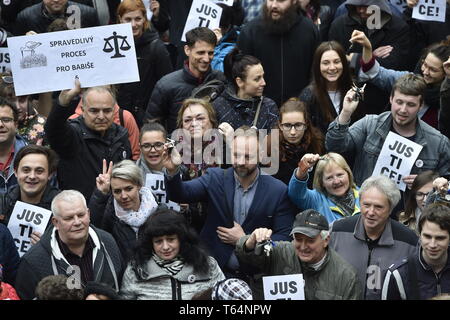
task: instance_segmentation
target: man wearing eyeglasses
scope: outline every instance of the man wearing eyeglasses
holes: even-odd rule
[[[16,107],[2,97],[0,97],[0,193],[5,194],[9,187],[17,184],[17,180],[14,174],[13,162],[17,152],[27,144],[23,138],[17,134],[18,118],[18,112]]]
[[[53,107],[45,125],[45,130],[50,144],[60,157],[57,173],[60,189],[74,189],[80,191],[88,201],[94,189],[96,177],[102,172],[103,159],[115,163],[125,159],[131,159],[131,151],[127,129],[113,123],[114,113],[114,108],[116,101],[110,89],[106,87],[91,87],[84,92],[82,98],[82,116],[66,121],[74,112],[79,100],[78,95],[81,91],[80,82],[76,80],[75,88],[62,91],[57,102]]]

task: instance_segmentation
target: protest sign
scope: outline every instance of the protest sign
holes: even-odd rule
[[[185,42],[186,41],[185,34],[189,31],[197,27],[207,27],[212,30],[219,28],[219,25],[222,12],[222,8],[209,0],[193,0],[187,20],[182,35],[182,41]]]
[[[10,65],[10,59],[9,52],[8,48],[4,47],[2,48],[0,48],[0,72],[4,73],[5,71],[10,70],[11,70]]]
[[[145,186],[150,189],[152,193],[156,196],[156,201],[160,204],[165,204],[171,209],[176,211],[180,211],[180,205],[167,199],[166,192],[165,184],[163,175],[155,174],[146,174]]]
[[[8,38],[8,44],[11,60],[11,67],[17,96],[45,92],[56,91],[73,88],[75,78],[79,79],[82,87],[87,87],[139,81],[139,75],[134,44],[134,40],[130,23],[39,34]]]
[[[37,206],[18,201],[17,201],[12,212],[8,225],[8,227],[14,239],[20,258],[30,249],[31,245],[30,236],[35,231],[43,234],[52,215],[51,211],[45,209]]]
[[[446,10],[446,0],[419,0],[418,4],[413,8],[413,13],[412,18],[420,20],[445,22]]]
[[[391,4],[397,8],[400,12],[403,12],[407,7],[407,1],[405,0],[388,0]]]
[[[305,300],[304,291],[304,282],[302,274],[293,274],[291,275],[271,276],[263,277],[264,299],[267,300]]]
[[[386,138],[374,169],[372,175],[385,175],[395,182],[400,190],[405,191],[406,185],[402,180],[405,176],[409,175],[412,168],[423,147],[416,143],[390,131]]]
[[[223,4],[229,6],[233,6],[233,2],[235,1],[232,0],[210,0],[214,3],[219,4]]]

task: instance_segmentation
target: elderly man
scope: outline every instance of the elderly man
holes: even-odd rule
[[[265,274],[272,275],[303,274],[305,282],[305,300],[347,300],[362,299],[361,287],[356,273],[352,266],[343,259],[332,249],[328,247],[330,238],[328,222],[324,216],[313,209],[309,209],[297,214],[291,232],[292,242],[283,241],[275,242],[269,255],[261,254],[262,250],[257,254],[255,249],[270,240],[272,234],[272,230],[264,228],[255,229],[251,235],[247,235],[240,238],[236,247],[237,257],[243,261],[263,270]]]
[[[390,218],[390,213],[400,199],[400,193],[394,182],[384,176],[373,176],[364,181],[359,191],[360,199],[361,215],[353,216],[333,222],[330,246],[349,263],[354,266],[364,289],[364,298],[372,300],[381,299],[381,283],[390,265],[402,257],[406,257],[412,253],[417,243],[417,237],[414,232],[402,224]]]
[[[96,183],[96,178],[102,171],[103,160],[115,163],[125,159],[130,159],[132,154],[128,136],[128,132],[125,128],[113,123],[115,100],[113,93],[106,87],[95,87],[89,88],[83,93],[82,102],[82,116],[68,121],[65,120],[73,114],[78,101],[78,95],[81,91],[79,82],[77,79],[75,89],[61,91],[58,101],[53,107],[46,122],[45,127],[49,143],[60,157],[57,174],[60,189],[74,189],[80,191],[88,200],[94,190]]]
[[[33,299],[35,295],[35,289],[40,280],[49,275],[66,274],[69,278],[68,285],[77,288],[84,286],[89,281],[98,281],[109,285],[118,291],[123,265],[121,255],[116,243],[110,234],[90,226],[90,215],[84,197],[80,192],[73,190],[64,190],[54,198],[51,206],[53,214],[52,220],[53,226],[46,231],[40,241],[22,257],[17,274],[16,283],[16,289],[21,299]]]
[[[398,262],[390,267],[385,278],[382,291],[382,299],[394,300],[403,299],[417,300],[420,299],[429,299],[443,293],[450,294],[450,261],[449,256],[450,250],[449,246],[450,242],[450,208],[439,204],[433,204],[426,208],[420,217],[418,226],[420,235],[420,241],[414,253],[406,259],[402,259]]]

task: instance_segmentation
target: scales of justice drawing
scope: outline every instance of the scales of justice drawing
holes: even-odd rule
[[[126,41],[127,36],[125,36],[117,35],[117,32],[113,32],[113,36],[106,38],[104,38],[105,44],[103,50],[105,52],[109,53],[115,50],[115,54],[110,58],[117,58],[126,57],[120,53],[121,49],[122,51],[126,51],[131,48],[130,44]],[[119,38],[121,41],[120,47],[119,44]],[[111,41],[113,41],[113,45],[112,46]]]

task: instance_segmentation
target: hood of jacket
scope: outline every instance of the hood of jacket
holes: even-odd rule
[[[381,25],[382,27],[389,22],[392,17],[392,13],[390,8],[386,0],[347,0],[345,4],[346,8],[347,8],[349,17],[356,21],[360,24],[362,23],[361,19],[356,11],[356,6],[368,6],[375,5],[379,7],[381,12]]]
[[[262,97],[254,97],[250,99],[243,99],[238,97],[235,89],[231,84],[226,86],[226,88],[223,94],[224,98],[230,101],[234,108],[239,109],[248,108],[252,108],[257,106],[259,102]]]
[[[147,30],[143,32],[143,34],[138,39],[134,39],[136,49],[137,48],[139,48],[149,44],[154,40],[159,38],[158,34],[156,31],[152,30]]]

